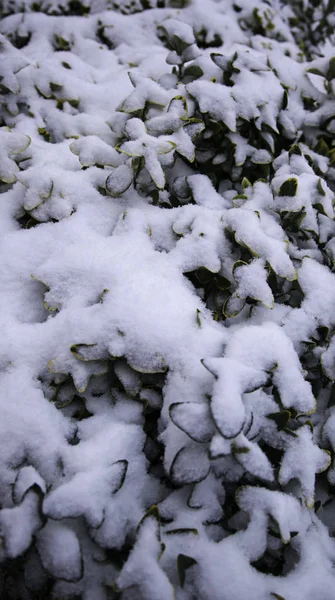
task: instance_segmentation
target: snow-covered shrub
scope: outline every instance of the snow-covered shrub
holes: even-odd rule
[[[0,25],[0,215],[1,238],[0,439],[0,592],[6,600],[64,599],[223,600],[333,600],[335,549],[334,545],[335,425],[334,419],[335,239],[334,215],[335,155],[333,2],[218,0],[123,2],[40,2],[4,0]]]

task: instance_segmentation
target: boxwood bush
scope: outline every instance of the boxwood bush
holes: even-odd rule
[[[334,600],[335,468],[335,236],[334,213],[335,169],[335,5],[333,0],[92,0],[3,0],[0,15],[0,332],[0,593],[5,600]]]

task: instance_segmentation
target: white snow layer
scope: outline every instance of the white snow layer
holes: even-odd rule
[[[333,47],[324,49],[326,58],[313,61],[322,74],[308,73],[286,22],[291,9],[281,15],[279,0],[268,3],[195,0],[180,10],[173,6],[123,15],[101,0],[92,1],[90,16],[53,16],[34,11],[32,2],[25,0],[26,11],[0,19],[0,368],[0,565],[24,555],[27,599],[43,592],[49,577],[54,581],[52,597],[106,600],[119,590],[123,599],[210,600],[333,600],[335,543],[314,509],[317,491],[329,502],[324,482],[316,490],[316,475],[328,469],[335,446],[334,415],[321,394],[320,411],[306,369],[320,363],[327,382],[335,380],[334,310],[335,303],[333,190],[328,184],[333,172],[325,151],[310,150],[319,140],[310,131],[333,118]],[[265,555],[286,565],[281,575],[263,574],[257,564]],[[286,143],[302,139],[295,152],[283,149],[274,162],[275,140],[281,131]],[[271,186],[262,175],[252,185],[242,169],[265,169],[272,164]],[[205,143],[214,124],[228,146],[215,151]],[[305,238],[286,234],[286,222],[298,216]],[[261,148],[239,133],[244,123],[252,123]],[[220,185],[200,169],[210,159],[217,174],[222,166]],[[271,23],[266,35],[251,35],[247,23]],[[125,562],[112,556],[132,547]],[[308,360],[303,359],[306,347],[313,346]],[[303,98],[315,107],[306,113]],[[195,147],[201,133],[205,148]],[[150,414],[156,415],[157,424],[150,426]],[[121,13],[131,8],[120,1]],[[334,465],[328,480],[334,485]]]

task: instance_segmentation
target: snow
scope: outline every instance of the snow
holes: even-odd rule
[[[213,82],[200,80],[189,84],[188,83],[187,90],[191,96],[195,98],[199,104],[201,112],[207,113],[216,120],[221,121],[232,131],[236,131],[235,103],[230,89],[221,86]]]
[[[190,45],[194,43],[195,41],[193,30],[188,24],[183,22],[176,19],[168,19],[163,22],[161,26],[167,33],[168,37],[172,37],[174,36],[181,39],[185,44]]]
[[[56,522],[48,521],[47,525],[37,534],[37,546],[44,568],[52,575],[70,581],[79,579],[81,575],[81,553],[78,539],[73,531],[68,527]]]
[[[301,428],[297,434],[297,438],[293,441],[285,455],[280,468],[279,479],[284,486],[292,478],[296,478],[300,480],[303,493],[309,506],[313,505],[314,499],[315,474],[320,472],[328,467],[330,463],[330,457],[326,451],[314,446],[312,433],[308,425]],[[302,474],[298,466],[302,459],[299,460],[299,454],[302,457],[309,456]]]
[[[136,2],[93,0],[86,16],[66,15],[76,3],[41,2],[40,11],[29,1],[4,0],[0,13],[0,563],[0,596],[16,599],[46,597],[106,600],[119,592],[122,599],[207,600],[333,599],[335,547],[332,539],[335,430],[333,400],[335,346],[334,211],[333,77],[335,40],[329,32],[321,42],[306,39],[303,16],[297,3],[215,0],[148,2]],[[310,20],[323,26],[320,8],[312,7]],[[9,564],[15,576],[2,576]]]

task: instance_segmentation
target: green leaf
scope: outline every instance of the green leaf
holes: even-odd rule
[[[39,127],[38,129],[38,133],[44,138],[46,142],[50,142],[51,140],[51,136],[49,131],[44,127]]]
[[[187,67],[186,67],[183,74],[184,77],[192,77],[194,81],[196,79],[197,79],[203,75],[204,73],[201,67],[197,65],[191,65]]]
[[[326,192],[324,190],[322,186],[322,180],[320,177],[318,180],[317,189],[319,193],[323,196],[326,196]]]
[[[319,139],[314,149],[316,153],[323,155],[323,156],[327,156],[329,151],[329,149],[328,145],[324,140],[323,138],[319,138]]]
[[[193,558],[189,556],[183,554],[179,554],[177,557],[177,569],[181,588],[182,587],[183,588],[185,581],[186,574],[186,570],[197,563],[197,561]]]
[[[80,103],[80,99],[76,99],[74,98],[72,99],[68,99],[67,102],[74,108],[78,108]]]
[[[315,68],[309,68],[311,69],[307,69],[307,73],[309,73],[323,77],[325,76],[324,73],[322,73],[319,69]]]
[[[91,9],[89,5],[85,5],[80,2],[80,0],[70,0],[69,3],[69,7],[70,13],[71,15],[86,16],[88,15]]]
[[[332,57],[329,61],[329,66],[326,77],[330,81],[334,79],[335,79],[335,57]]]
[[[244,194],[237,194],[237,195],[233,197],[233,201],[240,199],[243,200],[248,200],[248,197]]]
[[[48,99],[52,98],[52,94],[48,94],[40,89],[36,84],[35,87],[35,88],[39,96],[45,99]]]
[[[92,344],[78,343],[80,344],[73,344],[70,348],[71,353],[79,360],[85,362],[92,360],[93,360],[88,350],[90,348],[96,347],[98,345],[94,343]]]
[[[195,535],[199,535],[199,533],[197,529],[195,528],[176,528],[176,529],[165,531],[165,535],[186,535],[190,534]]]
[[[63,89],[63,85],[52,82],[49,83],[50,88],[53,92],[57,92]]]
[[[170,0],[169,5],[172,7],[170,8],[175,8],[179,9],[181,8],[185,8],[189,5],[190,1],[191,0]],[[158,1],[157,5],[159,9],[159,0]]]
[[[187,42],[175,34],[170,35],[164,26],[165,25],[159,25],[157,29],[162,31],[164,38],[165,36],[167,46],[169,49],[174,51],[180,56],[191,44]]]
[[[292,437],[297,438],[298,436],[298,434],[291,430],[287,428],[284,429],[286,430],[284,430],[286,434],[290,435]]]
[[[284,430],[287,426],[288,422],[291,417],[291,413],[287,410],[286,410],[276,413],[272,413],[267,415],[267,418],[272,420],[276,423],[278,430],[279,431],[280,431]]]
[[[320,203],[314,203],[313,206],[319,213],[325,216],[328,216],[322,204]]]
[[[216,275],[215,280],[216,284],[218,289],[222,291],[228,290],[231,286],[231,283],[228,279],[221,275]]]
[[[329,341],[329,339],[330,329],[326,326],[322,326],[318,327],[317,331],[322,341]]]
[[[296,144],[292,145],[289,151],[289,156],[293,155],[291,154],[302,156],[302,151],[299,145],[300,144]]]
[[[246,454],[250,452],[250,448],[246,447],[241,447],[235,445],[237,444],[233,443],[232,446],[232,453],[235,454]]]
[[[248,263],[242,260],[237,260],[234,264],[232,268],[232,273],[234,277],[235,270],[240,267],[244,266],[248,266]]]
[[[298,180],[295,178],[290,178],[284,182],[280,187],[278,191],[278,195],[281,196],[288,196],[292,197],[296,195],[298,187]]]
[[[103,303],[104,299],[106,295],[106,294],[110,292],[110,289],[106,288],[102,291],[102,292],[99,298],[99,303]]]
[[[145,520],[151,517],[155,519],[160,527],[160,516],[159,509],[157,505],[152,505],[145,514],[142,518],[138,524],[137,529],[137,533]]]
[[[55,48],[57,52],[57,50],[64,51],[70,51],[71,47],[71,46],[70,42],[61,36],[58,36],[56,33],[54,36],[55,44]]]
[[[276,593],[273,593],[272,591],[271,596],[274,596],[272,597],[276,598],[276,600],[287,600],[284,597]]]
[[[328,154],[328,156],[330,160],[330,164],[332,167],[335,163],[335,148],[331,150],[330,150]]]
[[[199,267],[197,271],[196,272],[196,276],[200,284],[205,285],[213,280],[215,274],[211,271],[210,271],[205,267]]]
[[[285,226],[286,229],[294,233],[297,233],[300,229],[303,221],[307,214],[304,208],[304,206],[300,211],[294,212],[288,212],[282,213],[283,218],[283,222]]]
[[[124,459],[122,459],[113,463],[113,465],[116,465],[120,467],[120,472],[119,470],[118,476],[110,493],[114,495],[121,489],[124,483],[126,477],[128,466],[128,461]]]
[[[171,108],[176,108],[178,107],[178,103],[181,103],[183,108],[184,113],[181,117],[181,119],[185,119],[187,118],[188,110],[188,106],[186,98],[182,95],[178,95],[174,97],[173,97],[169,103],[168,106],[167,111],[169,112]]]
[[[225,290],[231,288],[231,282],[226,278],[218,273],[214,273],[205,267],[199,267],[195,273],[196,277],[201,285],[213,284],[215,286],[220,290]]]

